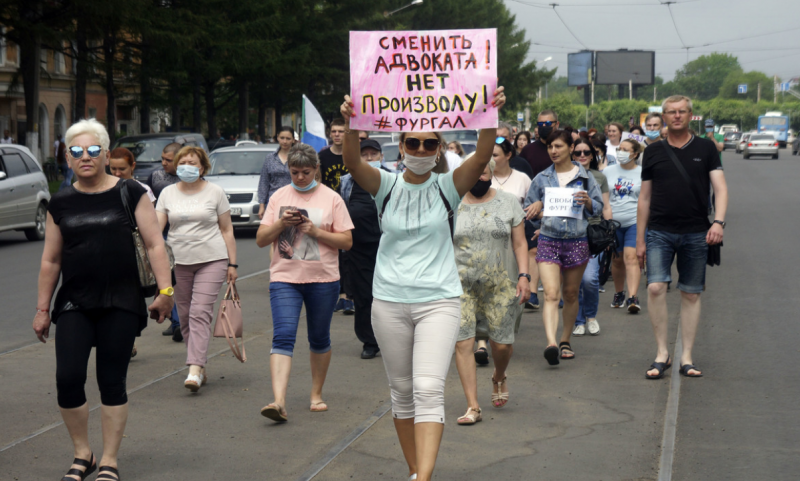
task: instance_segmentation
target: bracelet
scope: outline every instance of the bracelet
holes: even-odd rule
[[[237,264],[228,263],[228,267],[232,267],[237,268],[240,266]]]
[[[37,307],[36,309],[37,313],[48,313],[49,315],[49,309],[43,309],[45,310],[40,309]]]

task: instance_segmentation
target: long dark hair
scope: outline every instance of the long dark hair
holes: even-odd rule
[[[587,145],[591,153],[591,158],[589,166],[589,170],[599,170],[598,167],[597,151],[592,143],[589,139],[581,137],[573,143],[573,148],[576,148],[580,145]]]
[[[505,139],[499,143],[496,142],[496,146],[500,147],[503,152],[507,155],[510,153],[512,158],[516,155],[516,150],[514,146],[509,139],[502,137],[497,137]]]

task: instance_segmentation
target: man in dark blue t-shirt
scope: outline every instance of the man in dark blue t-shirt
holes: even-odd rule
[[[668,129],[668,143],[656,142],[645,149],[642,168],[642,181],[637,214],[637,254],[641,267],[647,264],[648,308],[658,347],[655,361],[646,373],[647,379],[659,379],[672,364],[668,351],[667,283],[671,282],[671,265],[677,254],[678,286],[682,296],[681,325],[683,336],[683,350],[680,362],[680,373],[689,377],[700,377],[703,373],[693,365],[692,350],[700,316],[700,294],[705,290],[705,274],[708,246],[722,243],[728,199],[727,186],[715,142],[694,136],[688,129],[692,114],[692,101],[686,96],[672,96],[663,101],[663,117]],[[713,186],[716,198],[714,223],[710,223],[708,217],[709,184]],[[672,151],[693,182],[689,184],[670,156]]]

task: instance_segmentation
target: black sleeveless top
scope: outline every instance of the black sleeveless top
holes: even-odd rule
[[[61,268],[62,284],[57,294],[51,321],[56,324],[59,314],[69,310],[119,309],[140,315],[139,332],[146,327],[147,313],[145,301],[140,287],[134,246],[131,234],[132,229],[121,200],[121,183],[126,182],[131,199],[139,199],[147,192],[136,180],[122,180],[109,190],[97,193],[83,193],[71,186],[53,195],[48,210],[59,227],[63,241]]]

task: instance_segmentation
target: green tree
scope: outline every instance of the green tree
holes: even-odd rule
[[[685,65],[676,72],[675,79],[664,86],[666,91],[664,95],[681,94],[686,95],[698,100],[707,100],[717,96],[720,88],[728,76],[732,73],[743,71],[736,56],[724,53],[712,53],[708,55],[703,55]]]
[[[774,86],[774,80],[762,72],[754,71],[749,72],[733,72],[726,77],[718,92],[719,98],[734,99],[745,99],[753,101],[757,101],[758,89],[759,83],[761,87],[761,99],[770,102],[773,100]],[[738,94],[738,86],[742,84],[748,85],[747,94]]]

